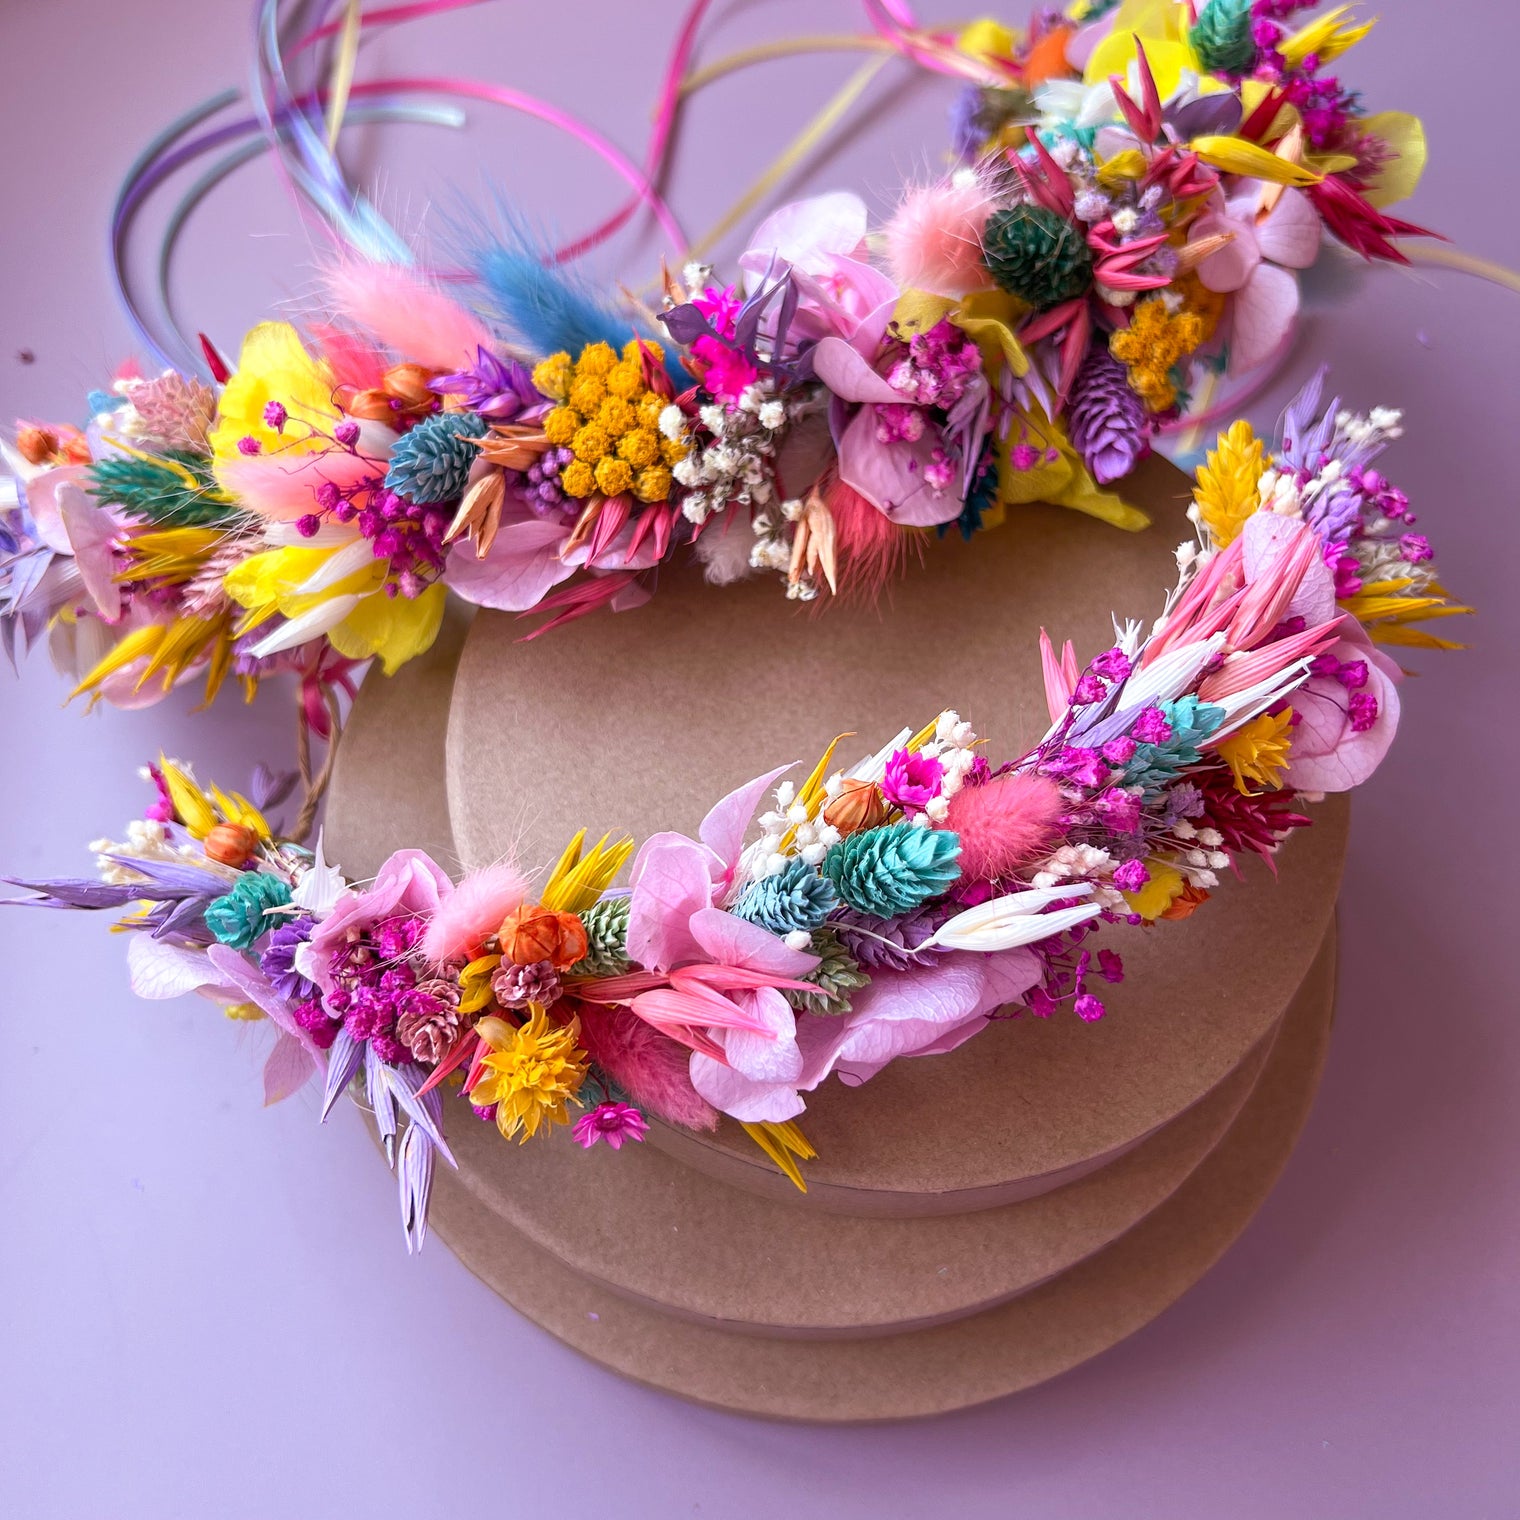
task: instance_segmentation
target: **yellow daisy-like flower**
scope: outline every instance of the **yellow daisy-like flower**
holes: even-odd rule
[[[568,496],[579,499],[590,496],[596,488],[595,473],[591,465],[581,460],[574,460],[561,471],[561,487]]]
[[[569,446],[584,421],[578,412],[567,406],[556,406],[545,415],[543,425],[545,436],[549,443],[557,447]]]
[[[495,1017],[480,1020],[475,1029],[492,1049],[482,1062],[482,1071],[469,1094],[475,1105],[496,1104],[496,1124],[504,1138],[530,1139],[542,1126],[568,1123],[567,1105],[576,1099],[586,1074],[586,1053],[578,1046],[579,1024],[575,1018],[565,1025],[551,1025],[543,1008],[535,1004],[528,1022],[518,1029]]]
[[[1237,791],[1250,796],[1254,785],[1270,790],[1279,789],[1288,764],[1291,746],[1293,714],[1290,708],[1278,714],[1261,714],[1218,743],[1217,750],[1232,770]]]
[[[643,469],[657,462],[660,453],[658,436],[648,429],[636,429],[623,434],[618,445],[618,454],[636,469]]]
[[[604,381],[599,377],[582,373],[578,369],[576,378],[569,389],[568,403],[583,416],[594,416],[608,395]]]
[[[617,355],[610,345],[604,342],[598,342],[586,346],[576,362],[577,376],[605,377],[612,369],[617,362]]]
[[[539,362],[532,371],[532,378],[535,386],[541,393],[554,399],[562,400],[568,393],[573,375],[573,362],[568,352],[559,352]]]
[[[594,423],[589,423],[578,430],[571,442],[571,448],[576,458],[589,464],[594,464],[608,453],[611,446],[611,441],[605,429]]]
[[[1238,536],[1246,521],[1259,507],[1258,483],[1264,467],[1264,449],[1248,421],[1240,419],[1218,438],[1216,448],[1208,453],[1205,464],[1198,469],[1193,496],[1201,517],[1216,547],[1225,548]]]
[[[652,465],[639,471],[634,486],[634,495],[641,501],[648,503],[662,502],[669,499],[673,482],[670,470],[662,465]]]
[[[637,422],[637,411],[627,400],[615,395],[609,395],[602,403],[597,413],[596,421],[613,437],[619,438],[633,430]]]
[[[606,386],[610,395],[631,401],[643,391],[643,380],[639,363],[622,359],[606,376]]]
[[[595,467],[595,478],[598,490],[605,496],[614,496],[628,491],[633,483],[633,471],[627,462],[609,454],[600,460]]]

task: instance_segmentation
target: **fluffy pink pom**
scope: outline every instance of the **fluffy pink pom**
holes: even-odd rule
[[[980,182],[968,176],[963,180],[949,180],[908,192],[885,230],[891,277],[904,289],[918,289],[948,297],[958,297],[992,283],[981,259],[981,239],[990,209],[990,199]]]
[[[528,881],[512,862],[504,862],[467,875],[453,891],[443,898],[426,929],[421,944],[423,955],[436,964],[464,959],[477,950],[485,938],[496,931],[507,916],[523,903]]]
[[[625,1008],[606,1008],[590,1004],[580,1006],[580,1043],[590,1057],[640,1106],[672,1123],[696,1130],[713,1130],[717,1124],[717,1113],[695,1090],[689,1077],[690,1052],[676,1041],[660,1033]]]
[[[1048,778],[1025,774],[1009,774],[978,785],[964,786],[950,801],[945,826],[960,835],[961,847],[959,862],[967,880],[997,880],[1014,874],[1020,866],[1038,858],[1050,845],[1063,804],[1056,784]]]
[[[412,268],[350,259],[324,270],[323,278],[327,296],[339,316],[413,362],[452,372],[474,362],[477,346],[493,347],[492,334],[472,312],[433,286],[425,277]]]
[[[921,536],[897,526],[861,494],[835,476],[823,485],[825,500],[834,521],[841,588],[845,594],[858,593],[865,601],[874,602],[888,584],[901,573],[910,552],[922,552]],[[820,598],[813,604],[817,609],[828,605],[827,599]]]

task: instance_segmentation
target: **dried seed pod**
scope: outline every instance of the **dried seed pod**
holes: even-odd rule
[[[252,829],[242,824],[222,823],[211,828],[203,842],[203,851],[208,858],[222,864],[240,868],[250,860],[259,846],[259,835]]]
[[[438,399],[428,386],[436,371],[415,363],[404,363],[393,366],[385,371],[382,382],[384,391],[401,402],[409,409],[421,408],[430,409]]]
[[[516,965],[525,966],[547,961],[557,970],[566,970],[587,954],[588,944],[585,929],[578,916],[568,913],[558,913],[538,905],[525,905],[504,921],[498,933],[499,945],[504,959]]]
[[[877,827],[886,821],[890,810],[880,790],[874,783],[860,780],[846,780],[841,791],[823,810],[824,822],[846,835]]]
[[[16,437],[16,450],[31,465],[42,465],[54,456],[60,447],[57,434],[43,427],[27,426],[18,430]]]

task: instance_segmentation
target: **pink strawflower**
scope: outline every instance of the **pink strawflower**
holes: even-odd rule
[[[575,1121],[572,1131],[574,1139],[589,1151],[599,1140],[604,1140],[616,1152],[626,1140],[642,1143],[648,1128],[647,1121],[639,1110],[631,1105],[619,1102],[603,1102]]]
[[[944,767],[938,758],[900,748],[893,753],[887,762],[882,787],[883,794],[888,801],[909,813],[922,811],[939,794],[944,775]]]
[[[715,337],[702,336],[691,345],[692,354],[706,365],[702,378],[704,388],[717,400],[734,403],[747,388],[758,380],[759,372],[747,355],[728,346]]]

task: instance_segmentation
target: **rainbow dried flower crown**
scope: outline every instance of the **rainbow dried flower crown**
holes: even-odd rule
[[[351,191],[319,201],[348,245],[327,266],[321,312],[254,328],[231,366],[202,338],[209,376],[128,369],[92,398],[85,428],[25,423],[5,448],[14,496],[0,511],[0,626],[11,650],[43,637],[89,697],[136,706],[193,679],[206,693],[294,674],[306,733],[332,744],[362,663],[392,672],[436,638],[447,595],[557,623],[646,601],[663,561],[694,553],[715,583],[774,571],[794,600],[880,588],[911,549],[939,534],[1019,531],[1008,508],[1044,500],[1135,530],[1147,521],[1112,488],[1160,441],[1229,411],[1221,389],[1267,374],[1292,338],[1301,272],[1332,249],[1397,261],[1420,229],[1384,209],[1414,189],[1425,155],[1417,118],[1370,114],[1327,68],[1366,32],[1341,8],[1293,29],[1291,0],[1135,0],[1042,14],[1022,37],[988,21],[951,38],[917,27],[898,4],[867,0],[874,48],[958,76],[953,166],[873,229],[863,200],[843,192],[786,205],[763,220],[730,272],[690,258],[646,299],[611,300],[517,228],[463,240],[446,283],[389,243]],[[1273,445],[1234,421],[1199,468],[1177,586],[1148,630],[1127,622],[1095,657],[1041,647],[1051,729],[1027,754],[991,757],[954,711],[843,765],[832,747],[801,781],[771,770],[716,804],[695,839],[573,841],[539,887],[511,863],[455,881],[422,853],[402,849],[363,887],[305,848],[327,771],[312,777],[290,830],[270,825],[279,790],[268,777],[248,796],[199,787],[187,766],[160,759],[148,815],[99,850],[102,880],[27,882],[48,906],[127,908],[134,986],[149,997],[195,990],[277,1029],[264,1080],[271,1099],[319,1077],[327,1110],[359,1082],[400,1172],[408,1243],[420,1242],[449,1085],[511,1137],[571,1124],[582,1145],[642,1139],[649,1115],[699,1129],[733,1116],[798,1184],[805,1095],[834,1072],[862,1081],[898,1057],[952,1050],[1007,1010],[1102,1017],[1101,984],[1123,978],[1120,954],[1084,944],[1101,924],[1184,918],[1245,855],[1271,856],[1306,817],[1299,799],[1359,784],[1385,754],[1397,724],[1399,668],[1375,643],[1451,647],[1419,624],[1455,613],[1404,497],[1374,466],[1401,421],[1324,404],[1321,375],[1294,402]],[[288,92],[271,135],[324,165],[315,104]],[[358,7],[337,51],[332,79],[351,79]],[[649,175],[631,171],[639,197],[664,214]],[[699,3],[667,85],[679,86]]]

